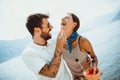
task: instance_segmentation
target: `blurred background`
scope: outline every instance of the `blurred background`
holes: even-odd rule
[[[27,16],[31,14],[38,13],[44,13],[49,15],[50,17],[49,21],[54,27],[52,33],[53,36],[56,36],[59,31],[60,27],[61,18],[67,13],[71,12],[75,14],[79,17],[80,21],[80,28],[78,31],[78,33],[85,37],[89,39],[91,43],[98,58],[99,63],[99,67],[101,70],[103,74],[101,78],[101,80],[120,80],[120,59],[119,61],[120,55],[120,46],[119,48],[120,42],[120,0],[70,0],[40,0],[0,0],[0,52],[0,80],[17,80],[15,79],[24,80],[36,80],[36,78],[34,74],[29,70],[26,67],[22,61],[20,56],[25,48],[29,44],[31,40],[31,36],[27,30],[25,26]]]

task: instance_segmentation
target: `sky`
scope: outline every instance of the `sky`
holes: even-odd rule
[[[38,13],[42,13],[49,14],[50,18],[49,20],[50,22],[54,27],[53,31],[58,30],[59,30],[60,26],[60,23],[61,19],[66,13],[71,12],[77,15],[80,19],[82,25],[87,24],[87,22],[88,22],[102,15],[104,15],[113,12],[119,5],[120,7],[120,0],[85,0],[0,0],[0,35],[0,40],[9,40],[20,39],[24,38],[29,35],[30,35],[25,26],[26,20],[27,17],[31,14]]]

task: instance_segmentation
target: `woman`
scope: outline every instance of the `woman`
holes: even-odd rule
[[[68,13],[63,19],[62,17],[61,28],[61,29],[65,34],[67,38],[66,43],[63,48],[63,57],[71,71],[74,78],[74,80],[86,80],[86,79],[83,74],[83,73],[86,69],[90,67],[95,66],[97,67],[98,63],[97,57],[96,56],[94,52],[91,44],[89,40],[82,36],[77,33],[77,31],[79,28],[80,23],[78,18],[75,14],[71,13]],[[93,64],[94,62],[94,66]]]

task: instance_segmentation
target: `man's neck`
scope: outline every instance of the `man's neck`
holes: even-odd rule
[[[42,46],[46,46],[47,45],[47,41],[42,38],[39,38],[33,37],[33,41],[34,43],[39,45]]]

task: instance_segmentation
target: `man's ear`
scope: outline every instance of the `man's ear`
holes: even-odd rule
[[[40,33],[41,31],[41,29],[36,27],[34,29],[35,34],[36,33]]]

